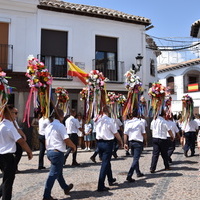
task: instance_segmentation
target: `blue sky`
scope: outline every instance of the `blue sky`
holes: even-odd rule
[[[151,19],[152,24],[155,27],[147,32],[147,34],[158,37],[190,37],[191,24],[200,19],[200,0],[166,0],[168,1],[160,0],[68,0],[64,0],[67,2],[97,6],[101,7],[108,8],[124,12],[128,14],[131,14],[144,17]]]

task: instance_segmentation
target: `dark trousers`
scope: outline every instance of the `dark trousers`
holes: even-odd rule
[[[153,138],[152,141],[153,145],[153,149],[151,165],[150,170],[151,170],[155,171],[156,169],[157,164],[160,152],[161,154],[161,156],[163,160],[165,168],[167,169],[169,168],[168,157],[168,140],[166,139]]]
[[[107,175],[108,181],[108,182],[112,182],[113,179],[111,167],[111,161],[113,145],[113,140],[109,141],[105,141],[101,140],[102,141],[97,141],[97,146],[99,150],[99,154],[102,155],[102,162],[99,176],[98,185],[98,190],[102,190],[105,186],[105,179]]]
[[[171,160],[171,157],[175,149],[176,141],[175,140],[173,141],[169,138],[167,138],[168,142],[168,159]]]
[[[77,149],[78,143],[78,135],[75,133],[71,133],[73,134],[69,134],[69,137],[76,147]],[[64,157],[64,162],[65,164],[66,160],[71,152],[73,150],[69,147],[67,150],[67,151]],[[77,155],[77,151],[75,151],[74,153],[73,151],[72,159],[72,163],[76,163],[77,162],[76,159]]]
[[[39,162],[38,167],[44,167],[44,157],[46,148],[45,145],[45,136],[41,135],[39,135],[39,144],[40,148],[39,157]]]
[[[141,173],[139,167],[139,159],[141,155],[143,147],[143,143],[141,142],[134,141],[130,141],[129,144],[130,149],[131,147],[131,153],[133,157],[133,161],[127,176],[130,178],[131,178],[134,172],[134,169],[138,175]]]
[[[17,143],[16,144],[16,149],[15,156],[16,170],[18,170],[18,165],[23,153],[22,147]]]
[[[65,190],[69,187],[68,186],[65,181],[63,175],[63,171],[64,153],[62,152],[57,152],[53,150],[48,150],[47,152],[47,156],[51,163],[51,165],[49,175],[45,185],[44,198],[49,199],[50,199],[52,187],[53,187],[55,180],[57,180],[60,186],[63,190]]]
[[[186,141],[185,142],[184,151],[187,152],[188,152],[189,148],[191,151],[191,155],[194,155],[195,153],[195,146],[196,136],[196,132],[186,132],[184,135]]]
[[[0,187],[0,197],[2,197],[2,200],[11,200],[12,196],[12,190],[15,177],[16,167],[15,159],[14,155],[10,153],[11,154],[7,153],[9,154],[0,154],[0,167],[2,171],[3,175],[3,179],[2,183]]]

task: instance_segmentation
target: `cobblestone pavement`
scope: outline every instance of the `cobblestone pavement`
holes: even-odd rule
[[[144,149],[141,159],[140,157],[140,169],[146,175],[138,179],[134,173],[133,177],[137,181],[133,183],[126,182],[126,175],[132,162],[132,156],[125,156],[125,151],[122,149],[118,150],[118,159],[112,159],[112,168],[114,177],[117,178],[117,185],[111,186],[109,192],[96,192],[100,166],[100,162],[97,156],[97,163],[93,163],[90,159],[92,152],[86,152],[82,150],[78,150],[78,161],[82,165],[78,167],[71,167],[71,154],[69,157],[63,171],[65,179],[68,183],[73,183],[74,187],[68,196],[65,195],[57,182],[55,182],[52,192],[52,196],[58,198],[59,200],[78,199],[82,199],[95,200],[93,199],[110,200],[112,199],[117,200],[176,200],[195,200],[200,199],[199,194],[200,185],[199,156],[197,155],[193,157],[184,157],[182,147],[177,147],[172,157],[171,171],[165,171],[161,157],[159,158],[156,173],[152,174],[149,171],[151,159],[152,147],[148,147]],[[41,200],[43,195],[44,185],[47,177],[50,164],[45,155],[45,166],[48,168],[44,170],[37,170],[38,155],[38,151],[34,151],[34,158],[29,162],[25,153],[24,153],[19,165],[19,169],[21,173],[16,174],[16,177],[13,188],[13,200]],[[0,173],[0,181],[2,181],[2,176]],[[198,153],[197,148],[195,153]],[[105,186],[108,186],[107,181]]]

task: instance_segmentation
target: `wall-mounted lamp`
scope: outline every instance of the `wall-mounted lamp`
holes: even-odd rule
[[[135,57],[136,61],[137,68],[133,63],[132,65],[132,69],[136,71],[135,72],[136,74],[139,70],[140,72],[140,67],[142,66],[142,62],[143,56],[140,56],[142,55],[138,53],[138,56]]]

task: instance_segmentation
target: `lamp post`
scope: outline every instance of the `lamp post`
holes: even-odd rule
[[[135,72],[136,74],[139,70],[140,72],[140,67],[142,66],[142,62],[143,56],[140,56],[142,55],[138,53],[138,56],[135,57],[136,61],[137,68],[133,63],[132,65],[132,69],[136,71]]]

